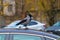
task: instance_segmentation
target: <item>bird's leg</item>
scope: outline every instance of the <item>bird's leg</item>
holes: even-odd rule
[[[25,25],[25,29],[28,29],[27,26],[28,25]]]

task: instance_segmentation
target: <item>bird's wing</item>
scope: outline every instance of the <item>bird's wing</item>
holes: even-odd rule
[[[27,21],[27,19],[26,19],[24,20],[23,20],[16,24],[17,25],[21,24]]]

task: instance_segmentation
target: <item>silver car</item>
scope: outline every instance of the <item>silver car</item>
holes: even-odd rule
[[[31,29],[40,30],[45,30],[45,25],[47,24],[41,23],[35,20],[31,20],[31,21],[27,26],[27,28]],[[3,28],[19,28],[24,29],[25,27],[23,24],[15,25],[20,22],[20,20],[16,20],[18,21],[15,21]]]
[[[0,40],[60,40],[59,38],[60,36],[55,35],[50,33],[43,32],[34,30],[27,30],[29,29],[25,30],[21,29],[23,30],[19,29],[20,30],[16,29],[0,29]]]

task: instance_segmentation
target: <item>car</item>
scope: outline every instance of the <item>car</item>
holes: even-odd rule
[[[55,34],[60,35],[60,21],[56,22],[53,26],[47,28],[46,30],[47,32],[51,32]]]
[[[35,20],[31,20],[31,21],[27,26],[27,28],[32,29],[39,30],[43,30],[41,31],[45,30],[45,25],[47,24],[41,23]],[[26,28],[23,24],[17,25],[15,25],[21,21],[22,20],[19,20],[15,21],[3,28],[19,28],[23,29]]]
[[[27,29],[28,30],[21,29],[17,30],[19,29],[8,28],[4,29],[3,27],[1,30],[0,28],[0,40],[56,40],[60,39],[60,36],[49,33],[40,31]]]

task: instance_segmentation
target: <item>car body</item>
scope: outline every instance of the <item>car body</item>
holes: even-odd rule
[[[31,21],[27,26],[27,28],[31,29],[40,30],[45,30],[45,24],[43,23],[41,23],[35,20],[31,20]],[[20,22],[20,20],[16,20],[18,21],[15,21],[3,28],[21,28],[22,29],[26,28],[23,24],[17,25],[16,24]]]
[[[30,29],[25,30],[21,29],[23,30],[19,29],[20,30],[16,29],[0,29],[0,40],[56,40],[60,38],[60,36],[55,35],[53,34],[40,31],[32,30],[28,30]]]
[[[60,35],[60,21],[59,21],[52,26],[47,28],[46,31],[53,32],[55,34]]]

